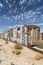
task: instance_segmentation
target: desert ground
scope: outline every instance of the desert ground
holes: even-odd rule
[[[1,39],[0,40],[0,65],[43,65],[43,59],[37,60],[33,57],[36,55],[34,54],[39,53],[28,48],[23,46],[24,47],[20,50],[21,52],[21,54],[17,55],[12,53],[12,51],[14,47],[15,43],[9,41],[9,43],[7,44],[5,44],[5,40]]]

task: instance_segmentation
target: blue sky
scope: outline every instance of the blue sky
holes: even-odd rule
[[[10,27],[17,25],[30,24],[36,24],[41,27],[40,28],[41,32],[43,32],[43,0],[0,0],[0,31],[2,31]]]

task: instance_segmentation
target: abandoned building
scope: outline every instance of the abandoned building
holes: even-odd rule
[[[40,40],[43,40],[43,33],[40,33]]]
[[[36,41],[38,41],[40,38],[40,27],[35,25],[21,25],[23,26],[18,26],[11,28],[8,30],[6,30],[8,31],[4,33],[4,38],[8,38],[6,39],[13,41],[18,41],[16,42],[24,45],[26,46],[33,45],[34,45]]]

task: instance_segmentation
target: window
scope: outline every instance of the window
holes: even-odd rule
[[[20,38],[20,28],[18,28],[17,31],[17,37]]]

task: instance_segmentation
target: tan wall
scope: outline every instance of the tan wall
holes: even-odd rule
[[[43,40],[43,33],[40,33],[40,40]]]
[[[32,27],[31,32],[29,36],[29,42],[32,44],[30,45],[35,44],[36,41],[40,39],[39,36],[40,38],[40,30],[39,32],[37,28],[35,29],[34,30]]]
[[[32,26],[26,26],[28,25],[24,26],[26,25],[20,27],[20,31],[19,34],[20,32],[20,37],[18,39],[17,35],[17,31],[18,27],[11,29],[13,30],[8,29],[10,30],[6,33],[8,33],[7,37],[10,39],[14,40],[15,42],[15,40],[20,43],[26,46],[30,44],[30,45],[34,45],[36,41],[40,39],[40,29],[38,27]]]

